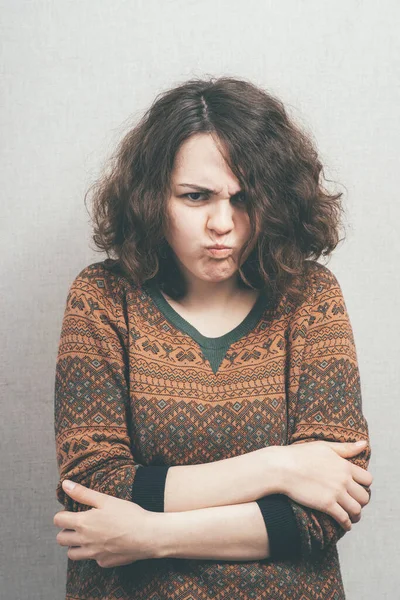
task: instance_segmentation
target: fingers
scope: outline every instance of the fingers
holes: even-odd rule
[[[362,508],[359,502],[356,501],[349,493],[345,492],[338,500],[338,502],[346,513],[349,519],[353,522],[358,522],[361,517],[361,512]]]
[[[68,550],[67,555],[69,559],[76,561],[81,560],[90,559],[93,557],[89,556],[88,557],[88,552],[87,550],[82,548],[83,547],[70,547]]]
[[[350,531],[352,527],[352,523],[356,523],[361,520],[362,505],[349,494],[346,492],[338,500],[328,512],[342,527],[346,531]],[[359,495],[361,492],[357,489],[354,493],[354,487],[349,486],[354,494]],[[353,482],[353,486],[358,485]],[[361,487],[361,491],[365,492]]]
[[[79,546],[79,543],[76,531],[72,530],[63,530],[58,533],[56,537],[57,543],[61,546],[68,546],[72,547]]]
[[[352,457],[362,452],[366,449],[367,443],[362,444],[358,445],[357,443],[353,442],[337,442],[323,441],[323,443],[327,445],[332,449],[340,456],[344,458]]]
[[[361,519],[361,513],[357,514],[359,515],[350,516],[351,522],[354,523],[358,523]]]
[[[61,528],[68,529],[76,529],[81,522],[83,513],[68,511],[64,510],[59,512],[54,516],[53,521],[54,525]]]
[[[89,546],[81,545],[81,540],[79,536],[76,531],[72,530],[62,530],[57,534],[56,538],[58,545],[68,547],[68,551],[67,554],[68,558],[75,561],[89,559],[94,559]]]
[[[353,480],[347,484],[347,491],[350,496],[363,507],[369,503],[370,497],[367,491],[360,485]]]
[[[350,463],[351,465],[351,473],[354,480],[360,484],[368,487],[372,484],[373,480],[372,476],[369,471],[366,470],[359,466],[352,463]]]
[[[332,509],[328,512],[342,527],[346,531],[350,531],[352,527],[351,519],[346,511],[336,502]]]

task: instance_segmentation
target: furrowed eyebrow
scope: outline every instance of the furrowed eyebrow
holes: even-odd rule
[[[211,190],[207,188],[194,184],[186,183],[182,183],[177,185],[179,186],[177,187],[189,187],[197,190],[198,191],[205,193],[210,193],[217,194],[217,191],[215,190]],[[242,192],[242,190],[239,190],[236,195]]]

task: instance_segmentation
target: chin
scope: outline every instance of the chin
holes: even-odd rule
[[[214,283],[225,281],[229,280],[235,277],[236,277],[238,271],[236,270],[231,270],[227,273],[220,273],[204,274],[196,275],[197,278],[202,280],[204,281],[208,281]]]

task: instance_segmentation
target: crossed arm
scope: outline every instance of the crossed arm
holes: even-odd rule
[[[208,464],[169,467],[162,496],[164,504],[158,515],[160,555],[232,560],[288,557],[289,550],[306,555],[337,541],[346,532],[331,516],[290,499],[279,489],[279,473],[272,467],[273,453],[278,447],[269,447],[255,452]],[[93,489],[135,502],[132,486],[142,468],[133,461],[125,411],[129,403],[125,377],[125,356],[119,335],[128,344],[122,316],[114,316],[115,305],[100,305],[90,270],[86,279],[77,279],[68,296],[57,361],[55,405],[55,428],[60,479],[56,497],[69,510],[78,510],[77,503],[71,501],[61,489],[61,479],[69,478]],[[361,390],[353,335],[341,291],[334,276],[324,273],[329,282],[318,288],[307,318],[307,328],[303,321],[294,329],[297,341],[307,336],[300,372],[288,383],[288,444],[318,440],[349,442],[368,437],[368,427],[361,410]],[[107,396],[108,422],[97,423],[98,388],[103,387]],[[369,446],[351,461],[366,469],[370,455]],[[85,418],[83,427],[78,398],[85,397]],[[297,354],[293,353],[293,370],[299,370]],[[153,467],[143,468],[141,477]],[[260,456],[272,458],[269,463]],[[96,302],[90,301],[93,294]]]
[[[268,534],[261,511],[255,500],[269,494],[280,493],[280,473],[277,448],[271,447],[228,459],[200,465],[169,467],[165,486],[164,513],[159,515],[160,519],[159,540],[158,538],[159,555],[163,557],[234,560],[250,561],[264,559],[270,557],[270,547]]]
[[[240,561],[261,560],[270,556],[270,547],[268,534],[260,510],[255,502],[245,503],[199,509],[184,512],[168,513],[158,516],[163,518],[160,522],[159,537],[157,543],[159,557],[189,558]]]
[[[178,557],[192,556],[210,558],[218,551],[221,559],[232,549],[233,560],[247,560],[250,552],[255,558],[286,558],[317,553],[341,538],[349,527],[344,527],[322,508],[318,510],[288,498],[280,487],[279,476],[276,469],[269,472],[264,461],[257,476],[254,471],[260,468],[260,463],[256,460],[247,464],[247,469],[223,473],[224,462],[186,467],[173,467],[169,469],[165,486],[164,529],[172,554]],[[340,286],[335,276],[325,268],[320,268],[314,296],[307,309],[307,319],[292,329],[297,342],[304,337],[300,365],[292,348],[292,371],[297,374],[288,390],[288,445],[313,441],[348,442],[364,439],[368,442],[368,425],[362,411],[361,387],[353,332]],[[371,452],[369,442],[362,452],[348,458],[355,467],[367,468]],[[370,480],[358,481],[366,488],[362,497],[346,501],[352,509],[359,502],[358,509],[366,503],[365,494],[370,495]],[[215,476],[201,480],[207,469],[215,469]],[[354,481],[349,477],[348,491],[354,492]],[[277,456],[270,455],[269,467]],[[259,527],[262,515],[266,527]],[[242,538],[242,525],[248,538]],[[341,509],[342,519],[346,513]]]
[[[301,510],[308,510],[307,505],[328,512],[310,511],[318,520],[322,532],[312,540],[323,546],[335,541],[360,518],[361,509],[369,500],[368,486],[372,483],[371,475],[358,465],[350,465],[350,459],[364,450],[352,444],[302,444],[291,448],[275,446],[265,448],[239,456],[202,465],[140,469],[132,488],[134,502],[138,500],[142,507],[160,512],[151,514],[157,517],[157,540],[151,540],[157,557],[237,560],[284,559],[300,557],[302,548],[300,532],[288,494],[305,503]],[[335,515],[343,524],[339,534],[340,525],[330,515]]]

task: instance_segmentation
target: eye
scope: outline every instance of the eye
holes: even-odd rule
[[[207,193],[196,192],[192,192],[190,193],[184,194],[183,197],[185,197],[195,202],[201,200],[198,198],[190,198],[189,196],[197,195],[209,197]]]
[[[192,198],[191,196],[195,195],[200,196],[205,196],[206,198],[210,197],[208,193],[195,192],[191,192],[183,195],[182,196],[194,202],[197,202],[202,201],[202,198]],[[237,194],[231,197],[231,201],[241,204],[245,204],[246,201],[244,195],[240,193]]]

